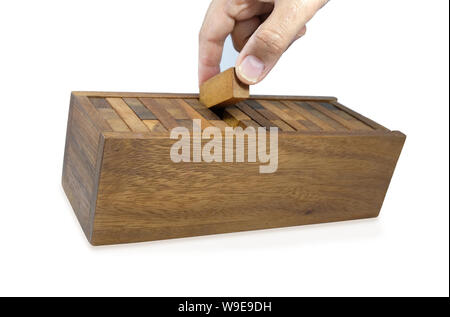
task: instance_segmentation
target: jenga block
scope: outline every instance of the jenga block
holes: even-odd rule
[[[249,98],[249,86],[240,82],[236,75],[234,67],[229,69],[211,78],[201,85],[200,90],[200,102],[208,108],[234,104],[247,98]]]

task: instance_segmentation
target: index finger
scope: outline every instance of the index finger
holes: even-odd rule
[[[220,72],[220,63],[225,39],[233,30],[235,22],[233,18],[227,14],[225,8],[226,0],[214,0],[210,5],[207,12],[199,34],[199,60],[198,71],[199,85]]]

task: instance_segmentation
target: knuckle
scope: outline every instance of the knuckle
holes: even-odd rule
[[[297,37],[298,38],[299,38],[305,35],[307,31],[306,25],[305,27],[304,27],[298,32]]]
[[[285,48],[283,44],[284,40],[283,34],[274,30],[266,29],[262,30],[255,35],[257,41],[261,44],[263,49],[267,52],[274,55],[280,55],[284,52]]]
[[[253,5],[254,5],[254,1],[244,0],[228,0],[225,4],[225,11],[229,16],[236,17],[240,16],[243,12]]]
[[[235,8],[246,4],[247,2],[247,0],[228,0],[227,2],[226,0],[225,7],[227,9],[231,9],[231,10]]]

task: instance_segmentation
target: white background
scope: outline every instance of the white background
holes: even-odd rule
[[[448,1],[331,1],[309,24],[306,36],[293,45],[263,82],[251,89],[254,94],[335,95],[344,104],[394,130],[400,130],[408,136],[379,218],[367,220],[104,247],[91,247],[86,240],[60,185],[70,90],[144,91],[153,92],[197,92],[197,35],[209,1],[0,1],[0,94],[1,112],[0,295],[174,295],[247,296],[284,295],[288,296],[343,295],[449,295],[449,118],[449,90]]]

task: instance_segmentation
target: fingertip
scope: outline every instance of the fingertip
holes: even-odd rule
[[[236,74],[240,81],[246,84],[251,85],[258,83],[262,78],[265,67],[264,63],[257,57],[252,55],[248,55],[237,65],[236,70]]]

